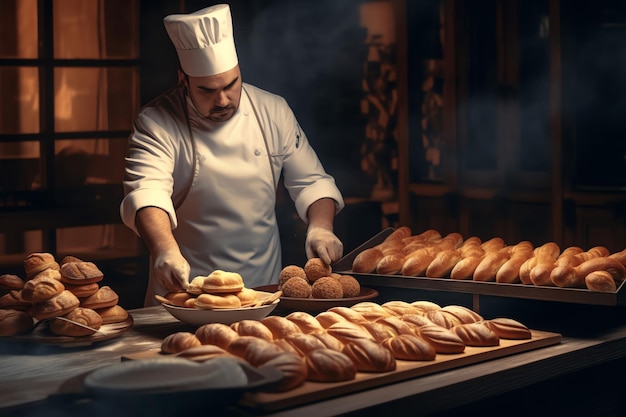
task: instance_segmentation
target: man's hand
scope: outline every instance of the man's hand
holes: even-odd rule
[[[154,261],[154,275],[157,285],[171,292],[175,292],[187,289],[189,280],[190,267],[187,261],[182,255],[179,250],[169,250],[160,253]]]
[[[343,255],[343,245],[342,243],[333,232],[322,227],[310,226],[307,231],[305,247],[307,258],[319,257],[327,264],[329,264],[340,259]]]

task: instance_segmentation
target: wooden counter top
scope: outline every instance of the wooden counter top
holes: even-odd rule
[[[395,407],[405,407],[418,404],[419,415],[450,409],[496,395],[509,392],[563,375],[593,367],[626,357],[626,326],[617,326],[586,337],[569,337],[565,334],[559,344],[434,374],[348,394],[264,415],[281,416],[328,416],[351,413],[377,406],[397,403]],[[172,317],[161,307],[130,310],[136,324],[132,328],[117,338],[87,347],[64,347],[36,345],[0,339],[0,406],[10,408],[13,416],[28,416],[31,407],[37,407],[48,395],[56,392],[64,381],[98,367],[119,362],[122,355],[158,348],[164,336],[179,331],[194,331],[192,327],[182,324]],[[257,411],[237,407],[228,410],[233,416],[259,415]]]

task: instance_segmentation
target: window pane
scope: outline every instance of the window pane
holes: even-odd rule
[[[27,133],[35,133],[39,132],[39,88],[38,71],[36,67],[0,67],[0,90],[2,93],[2,97],[0,101],[0,134]]]
[[[55,130],[66,132],[70,131],[125,130],[130,129],[133,115],[137,107],[137,100],[138,80],[136,68],[55,68]]]
[[[54,57],[64,59],[130,59],[138,57],[137,12],[137,0],[54,0],[54,19],[53,23],[54,33]]]
[[[29,141],[25,142],[12,142],[0,143],[0,192],[8,192],[23,191],[38,188],[39,158],[39,143],[34,141]],[[13,194],[0,194],[3,195],[0,206],[18,206],[26,203],[19,201],[20,196]]]
[[[37,0],[2,0],[0,3],[0,58],[37,58],[38,52],[37,25]]]
[[[123,176],[123,165],[127,141],[125,137],[118,139],[91,139],[69,140],[59,140],[55,142],[55,149],[56,159],[55,164],[57,168],[56,177],[58,188],[75,187],[87,184],[118,184],[122,182]]]

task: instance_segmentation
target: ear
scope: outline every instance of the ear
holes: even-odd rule
[[[186,77],[186,74],[183,72],[181,68],[179,68],[178,71],[178,81],[179,83],[183,83]]]

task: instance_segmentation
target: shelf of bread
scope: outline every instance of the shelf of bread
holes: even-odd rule
[[[626,305],[626,296],[623,289],[626,278],[626,250],[612,253],[602,246],[585,249],[577,247],[560,248],[556,243],[550,241],[537,247],[526,241],[508,244],[498,237],[483,241],[476,237],[465,238],[458,233],[452,233],[442,236],[438,231],[429,230],[414,235],[407,226],[396,229],[388,228],[374,236],[338,261],[333,267],[334,271],[350,274],[359,280],[362,285],[370,287],[395,287],[434,291],[439,291],[595,305]]]

